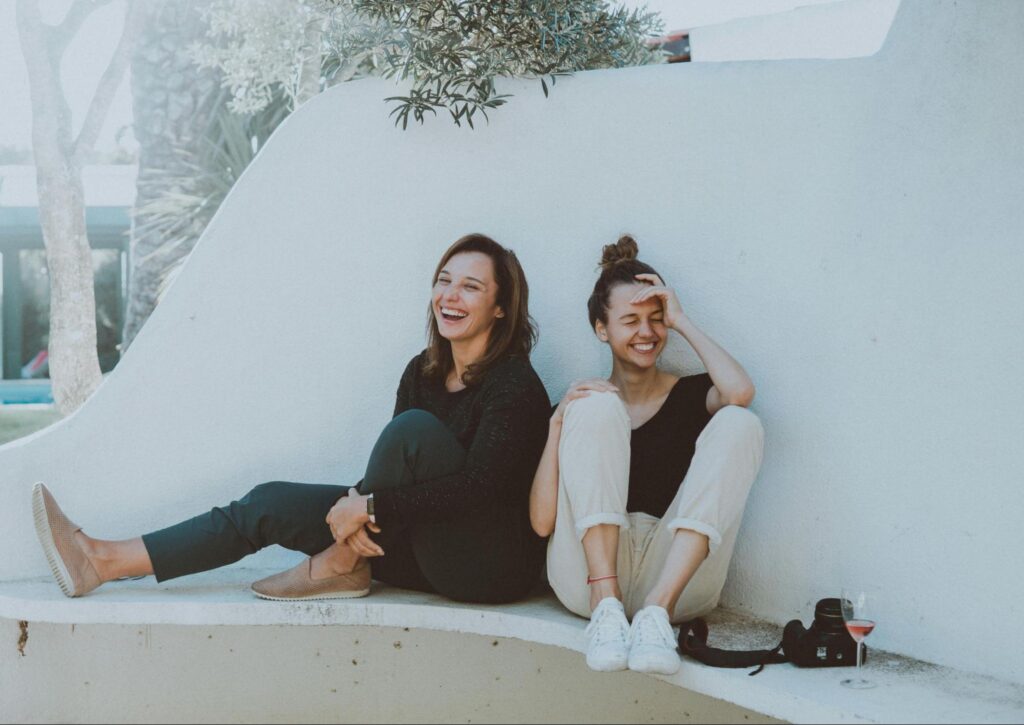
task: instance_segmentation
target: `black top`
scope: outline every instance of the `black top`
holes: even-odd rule
[[[415,486],[385,490],[374,493],[375,515],[378,523],[436,521],[483,511],[495,511],[510,506],[527,510],[530,487],[547,439],[550,402],[543,384],[527,358],[510,355],[497,362],[478,383],[457,392],[448,392],[442,380],[428,380],[421,373],[425,352],[410,360],[399,385],[394,416],[413,408],[433,413],[454,433],[467,452],[466,465],[460,473],[419,482]]]
[[[712,383],[710,376],[705,373],[680,378],[657,413],[643,425],[632,431],[629,488],[627,511],[646,513],[659,518],[664,517],[687,472],[695,450],[696,440],[711,418],[706,406],[706,398]]]

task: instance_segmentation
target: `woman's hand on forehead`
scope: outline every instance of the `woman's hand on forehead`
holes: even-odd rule
[[[685,318],[685,314],[674,291],[663,284],[660,276],[653,274],[640,274],[635,276],[639,281],[649,285],[647,288],[637,293],[630,301],[633,305],[641,304],[653,298],[660,301],[664,314],[664,324],[670,328],[678,330],[681,322]]]
[[[635,277],[644,284],[660,286],[665,286],[664,281],[656,274],[649,274],[646,273],[635,275]]]

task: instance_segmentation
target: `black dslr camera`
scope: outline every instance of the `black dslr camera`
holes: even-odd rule
[[[800,620],[791,620],[784,629],[782,641],[771,650],[734,651],[708,647],[707,642],[709,631],[706,621],[700,617],[681,624],[679,634],[679,646],[682,653],[710,666],[731,668],[757,667],[750,675],[756,675],[768,664],[790,662],[799,667],[824,667],[855,666],[857,644],[847,630],[842,615],[840,599],[827,598],[818,601],[815,608],[815,616],[810,628],[805,628]],[[866,646],[862,655],[862,663],[867,660]]]
[[[783,633],[782,650],[789,661],[800,667],[818,667],[851,666],[855,665],[857,644],[846,629],[842,615],[840,600],[836,597],[819,600],[815,608],[814,620],[809,629],[805,628],[800,620],[792,620],[786,626]],[[866,645],[862,654],[862,663],[866,662],[867,650]]]

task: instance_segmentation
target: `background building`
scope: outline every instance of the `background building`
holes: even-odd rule
[[[0,166],[0,264],[2,268],[0,306],[0,354],[3,362],[2,379],[46,378],[45,355],[48,331],[49,295],[44,247],[37,209],[35,170],[33,166]],[[126,257],[131,208],[135,193],[135,167],[126,165],[87,166],[84,175],[87,226],[96,276],[98,341],[101,369],[107,373],[117,363],[124,309],[127,270]]]

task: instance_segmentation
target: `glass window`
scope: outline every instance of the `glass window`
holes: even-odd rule
[[[48,367],[39,355],[47,350],[49,339],[49,279],[44,250],[20,250],[23,309],[22,307],[22,349],[21,362],[24,377],[48,377]],[[105,249],[92,251],[96,301],[97,345],[101,372],[107,372],[115,366],[119,358],[118,346],[121,339],[122,317],[122,251]]]

